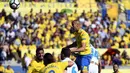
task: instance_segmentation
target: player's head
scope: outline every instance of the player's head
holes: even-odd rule
[[[114,72],[117,72],[119,67],[117,64],[113,64],[113,68]]]
[[[72,23],[72,26],[70,30],[71,33],[77,32],[82,26],[82,25],[78,20],[74,20]]]
[[[36,58],[39,60],[43,60],[44,51],[42,47],[38,47],[36,50]]]
[[[11,68],[9,64],[7,67],[7,69],[10,69]]]
[[[52,54],[48,53],[47,52],[44,56],[44,62],[45,66],[46,66],[51,63],[55,62],[54,56]]]
[[[69,48],[64,48],[66,49],[62,49],[61,54],[61,58],[62,60],[67,57],[69,58],[71,54],[71,52]]]

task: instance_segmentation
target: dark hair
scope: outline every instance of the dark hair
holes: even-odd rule
[[[70,49],[68,48],[64,48],[66,49],[62,49],[61,54],[65,56],[63,57],[70,57],[71,53]]]
[[[11,66],[9,65],[8,65],[7,68]]]
[[[51,63],[55,62],[53,55],[49,53],[46,53],[44,56],[44,62],[45,66],[46,66]]]
[[[42,47],[38,47],[36,50],[36,56],[38,54],[41,49],[44,53],[44,51]]]
[[[120,66],[116,63],[114,63],[113,66],[116,65],[119,67]]]
[[[77,20],[72,21],[72,26],[74,26],[74,24],[80,24],[80,25],[82,24],[78,21],[80,20],[75,19]]]
[[[77,21],[78,20],[74,20],[73,22],[72,20],[72,26],[74,26],[74,25]]]

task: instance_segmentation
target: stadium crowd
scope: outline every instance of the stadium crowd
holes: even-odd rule
[[[8,15],[7,14],[5,10],[3,9],[0,13],[0,52],[2,52],[1,60],[4,59],[2,60],[8,59],[12,57],[16,59],[18,62],[19,63],[20,62],[28,56],[31,59],[35,56],[31,53],[30,52],[31,49],[37,49],[37,47],[41,46],[45,49],[60,49],[66,46],[72,42],[76,40],[74,38],[75,36],[74,35],[70,33],[71,24],[73,20],[78,19],[83,25],[83,27],[82,28],[87,31],[91,39],[91,43],[93,44],[95,48],[112,48],[116,49],[121,48],[130,48],[130,27],[127,27],[125,23],[126,22],[121,21],[119,24],[118,21],[116,18],[111,19],[107,14],[103,19],[101,11],[98,11],[94,12],[91,10],[88,12],[83,11],[80,15],[77,11],[78,10],[76,10],[70,14],[69,14],[66,12],[60,12],[57,8],[56,11],[54,13],[50,10],[46,13],[42,11],[42,8],[38,13],[34,13],[32,8],[29,13],[22,16],[20,15],[22,14],[14,10],[13,12]],[[118,62],[120,66],[122,63],[123,65],[126,64],[127,60],[130,60],[130,58],[126,53],[126,51],[122,54],[123,55],[117,54],[113,57],[112,57],[109,55],[107,55],[103,56],[103,62],[102,64],[106,65],[113,64],[110,62]],[[28,51],[25,55],[24,53],[24,57],[22,59],[21,53],[22,50],[26,50],[24,49],[28,49]]]
[[[72,41],[76,40],[72,38],[75,36],[69,32],[69,31],[71,27],[71,22],[76,19],[78,19],[83,25],[83,29],[87,31],[89,34],[91,38],[91,43],[97,48],[114,48],[118,49],[119,48],[129,48],[130,46],[130,37],[129,30],[130,28],[126,26],[124,22],[122,22],[119,24],[118,24],[116,19],[111,19],[106,15],[107,16],[103,19],[102,19],[100,11],[94,12],[91,11],[86,13],[87,12],[83,11],[82,14],[78,14],[76,9],[73,13],[73,14],[68,15],[67,13],[60,13],[57,8],[56,12],[52,13],[50,9],[48,12],[49,13],[43,13],[41,8],[39,12],[39,13],[34,14],[33,11],[33,9],[31,9],[29,13],[24,15],[24,17],[21,16],[21,14],[14,10],[14,12],[13,12],[8,15],[6,15],[6,11],[3,9],[0,14],[0,34],[1,48],[2,46],[5,48],[4,50],[9,53],[11,53],[9,52],[16,54],[18,49],[18,52],[25,49],[36,49],[37,46],[42,46],[47,49],[48,48],[52,48],[52,49],[56,48],[60,48],[64,47]],[[17,56],[15,58],[19,59]]]
[[[38,2],[75,2],[77,0],[19,0],[22,2],[33,2],[31,1]],[[3,2],[9,1],[7,0],[0,0]]]

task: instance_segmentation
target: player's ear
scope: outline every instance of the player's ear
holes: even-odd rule
[[[83,27],[82,26],[81,22],[79,25],[79,28]]]
[[[63,61],[64,57],[64,54],[61,54],[61,58]]]
[[[57,58],[53,57],[53,62],[56,62],[56,59]]]

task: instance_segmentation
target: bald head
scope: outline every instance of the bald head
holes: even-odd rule
[[[83,25],[77,20],[73,20],[75,21],[72,21],[72,26],[76,25],[75,24],[79,25]]]
[[[70,31],[72,33],[77,32],[82,26],[82,25],[78,20],[74,20],[72,23],[72,27]]]

